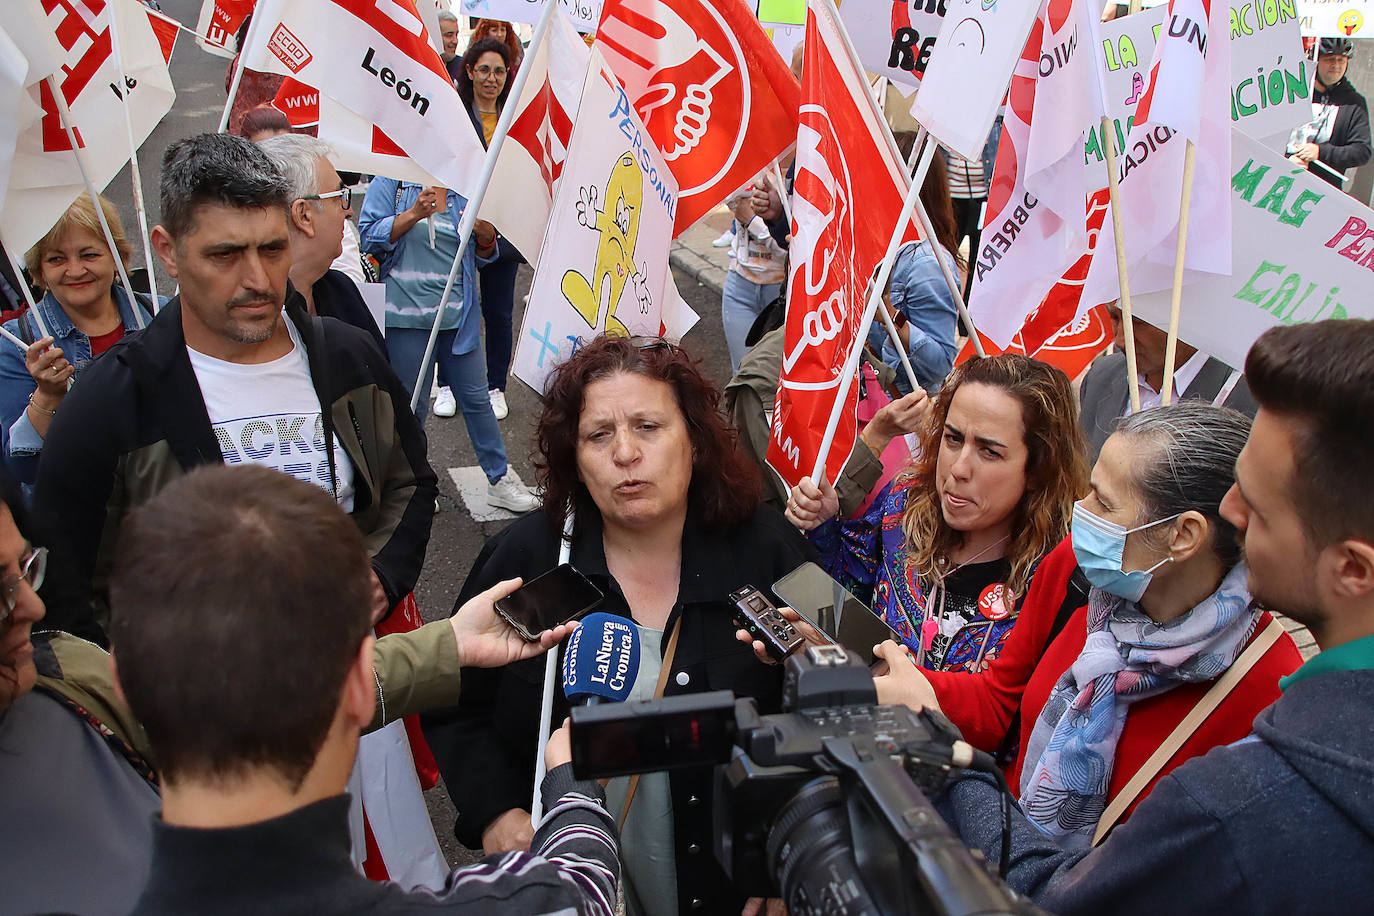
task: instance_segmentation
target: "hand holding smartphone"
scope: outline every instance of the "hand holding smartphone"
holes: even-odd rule
[[[511,594],[494,602],[494,610],[526,640],[532,642],[538,641],[540,633],[584,616],[605,600],[602,592],[570,564],[562,564],[528,582]]]

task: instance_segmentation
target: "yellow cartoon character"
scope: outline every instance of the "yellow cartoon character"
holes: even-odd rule
[[[643,190],[642,175],[631,154],[627,151],[618,160],[612,171],[605,189],[604,205],[597,210],[598,188],[594,185],[583,188],[578,205],[578,216],[580,224],[599,232],[601,236],[590,280],[573,269],[565,273],[561,286],[564,296],[593,329],[598,326],[598,319],[604,307],[606,314],[604,327],[608,333],[630,336],[627,328],[614,314],[626,283],[634,272],[634,256],[638,232]]]
[[[1343,12],[1337,21],[1338,28],[1340,28],[1343,35],[1350,36],[1359,30],[1362,25],[1362,15],[1357,9],[1350,9]]]

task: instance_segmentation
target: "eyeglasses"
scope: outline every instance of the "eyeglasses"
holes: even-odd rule
[[[345,186],[336,191],[322,194],[302,196],[301,200],[324,200],[339,197],[342,209],[351,210],[352,189]]]
[[[31,549],[21,562],[19,575],[0,584],[0,625],[4,624],[15,611],[21,582],[27,582],[35,591],[41,587],[45,577],[48,554],[47,547],[37,547]]]
[[[483,78],[494,76],[498,78],[502,78],[506,77],[508,70],[503,67],[494,68],[488,65],[483,65],[473,68],[475,73]]]

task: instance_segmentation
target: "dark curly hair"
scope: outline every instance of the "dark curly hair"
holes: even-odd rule
[[[467,70],[475,67],[482,56],[487,53],[495,53],[500,56],[507,70],[507,76],[497,100],[497,111],[501,110],[507,101],[512,88],[513,78],[511,71],[511,53],[506,44],[493,38],[484,38],[473,42],[464,54],[455,83],[458,92],[465,105],[471,108],[474,98],[473,82]]]
[[[761,502],[761,478],[756,465],[738,448],[737,431],[728,424],[720,407],[721,390],[701,373],[697,362],[678,346],[656,339],[633,339],[603,334],[584,346],[553,372],[545,395],[544,408],[537,425],[538,458],[534,462],[543,494],[543,509],[560,528],[573,500],[590,502],[590,494],[579,478],[577,464],[578,427],[587,385],[623,373],[636,373],[669,385],[682,412],[693,449],[693,464],[689,498],[707,527],[725,527],[741,523],[753,515]]]

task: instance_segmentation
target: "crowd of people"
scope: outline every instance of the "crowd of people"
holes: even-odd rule
[[[917,378],[867,421],[841,478],[781,487],[762,460],[784,331],[749,327],[782,288],[762,267],[787,255],[781,184],[765,179],[733,200],[740,233],[722,317],[735,378],[709,379],[688,342],[598,335],[554,370],[536,422],[536,492],[511,475],[501,428],[520,252],[481,219],[461,254],[457,229],[467,200],[455,192],[375,176],[358,206],[358,250],[346,252],[354,192],[320,139],[279,130],[253,106],[238,123],[256,139],[225,133],[179,139],[165,150],[153,250],[178,292],[159,304],[118,284],[114,260],[131,256],[113,205],[84,195],[25,258],[42,301],[5,325],[27,348],[0,344],[0,631],[0,913],[482,912],[632,914],[776,912],[779,902],[745,898],[715,858],[716,781],[705,766],[598,782],[573,775],[567,698],[544,698],[544,662],[575,625],[521,639],[494,604],[567,557],[639,637],[631,700],[728,690],[778,712],[785,669],[732,621],[731,593],[817,562],[870,606],[898,637],[875,648],[878,701],[942,713],[972,746],[995,756],[1016,799],[1005,862],[1000,788],[988,776],[964,771],[933,801],[959,838],[1005,872],[1009,887],[1052,913],[1361,910],[1374,887],[1374,743],[1374,502],[1361,496],[1374,467],[1374,326],[1354,319],[1274,327],[1254,342],[1241,376],[1183,344],[1172,367],[1179,399],[1162,405],[1163,333],[1135,325],[1138,379],[1127,379],[1120,341],[1080,381],[1025,355],[975,357],[954,366],[957,319],[938,265],[957,272],[968,203],[988,191],[977,161],[937,162],[922,190],[937,236],[901,252],[886,297]],[[417,886],[364,877],[356,850],[381,810],[354,818],[349,781],[368,735],[414,715],[456,808],[455,836],[485,859]],[[410,407],[430,327],[438,320],[437,370],[460,408],[493,502],[523,515],[485,542],[445,620],[381,636],[422,576],[439,491],[424,426],[429,397]],[[463,54],[456,16],[441,15],[444,58],[482,142],[489,142],[522,52],[512,25],[484,20]],[[387,288],[380,328],[349,272],[370,253]],[[912,459],[880,485],[887,444],[908,434]],[[1280,618],[1306,626],[1319,650],[1305,661]],[[553,725],[536,786],[541,703],[551,701]],[[889,383],[900,360],[890,339],[872,369]],[[785,608],[809,644],[830,639]],[[461,266],[446,313],[438,306],[454,262]],[[112,251],[95,219],[98,206],[115,232]]]

